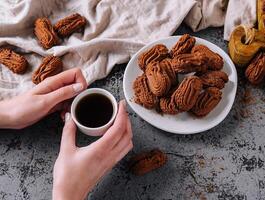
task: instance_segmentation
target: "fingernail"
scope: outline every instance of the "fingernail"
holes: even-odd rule
[[[69,120],[70,120],[71,116],[69,112],[66,112],[65,115],[65,122]]]
[[[78,93],[82,91],[83,89],[83,85],[80,83],[75,83],[73,86],[73,88],[76,94],[77,93]]]

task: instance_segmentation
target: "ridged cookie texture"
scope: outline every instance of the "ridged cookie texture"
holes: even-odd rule
[[[133,86],[134,94],[134,101],[148,109],[154,109],[160,114],[176,115],[181,112],[192,112],[198,116],[205,116],[218,104],[221,99],[222,93],[220,90],[224,88],[229,79],[228,75],[223,71],[221,71],[224,65],[224,61],[220,54],[213,51],[208,47],[200,44],[196,46],[196,38],[186,34],[184,34],[173,47],[169,53],[167,47],[162,44],[155,45],[141,54],[138,58],[138,66],[143,71],[142,75],[138,76],[134,82]],[[250,66],[250,72],[246,75],[253,79],[255,75],[257,80],[263,79],[262,70],[255,71]],[[183,76],[184,78],[180,83],[179,81]],[[253,65],[259,65],[254,63]]]
[[[54,25],[54,29],[58,34],[59,36],[66,37],[70,35],[78,30],[82,28],[86,25],[86,21],[85,17],[84,17],[77,13],[75,13],[71,15],[64,18],[60,20]]]
[[[202,117],[205,116],[211,112],[218,104],[222,98],[222,93],[218,88],[214,87],[210,87],[206,89],[202,92],[197,99],[196,103],[195,104],[191,110],[192,113],[198,117]]]
[[[147,65],[152,62],[157,62],[161,61],[169,55],[168,50],[166,46],[162,44],[157,44],[150,49],[142,53],[138,58],[138,64],[141,70],[142,69],[144,72]]]
[[[204,55],[208,58],[208,63],[207,61],[208,69],[213,70],[221,70],[223,67],[224,63],[223,59],[219,54],[212,51],[207,47],[204,45],[197,45],[193,47],[192,52],[193,53],[200,53]]]
[[[55,56],[48,56],[43,59],[41,64],[38,68],[33,74],[32,77],[32,81],[33,83],[38,84],[47,78],[51,76],[53,76],[61,72],[62,72],[63,68],[63,64],[60,58]]]
[[[39,18],[35,21],[35,25],[34,32],[35,34],[38,39],[39,42],[43,48],[48,49],[58,44],[59,42],[56,32],[55,32],[51,23],[49,19],[47,18]]]
[[[171,87],[171,80],[166,71],[162,68],[161,67],[159,62],[151,63],[147,65],[146,69],[145,73],[148,80],[148,86],[151,91],[154,95],[159,97],[163,96],[168,92]]]
[[[197,53],[195,54],[181,54],[172,59],[172,67],[176,73],[185,74],[193,72],[203,72],[207,71],[208,67],[207,65],[208,59],[207,57],[201,54]]]
[[[211,87],[216,87],[220,89],[223,89],[228,81],[228,76],[225,72],[221,71],[207,71],[206,73],[198,74],[200,73],[195,74],[202,80],[203,86],[204,88]]]
[[[176,114],[180,112],[177,107],[173,98],[168,98],[162,97],[164,98],[161,98],[159,103],[160,111],[165,114],[175,115]]]
[[[249,81],[251,83],[254,85],[258,85],[262,83],[264,81],[265,73],[265,56],[264,52],[260,52],[260,53],[255,56],[257,57],[255,57],[247,68],[245,72],[245,75],[246,77]]]
[[[194,105],[195,104],[200,93],[202,89],[202,81],[196,76],[188,76],[190,77],[186,77],[181,83],[177,89],[173,94],[172,99],[173,97],[178,109],[182,111],[187,111],[191,109]]]
[[[168,58],[167,58],[163,60],[159,63],[161,68],[165,71],[166,71],[166,72],[169,77],[171,81],[172,86],[176,85],[178,84],[178,80],[177,73],[176,74],[172,66],[172,59]]]
[[[135,102],[143,106],[148,109],[156,108],[159,102],[157,97],[150,91],[147,81],[148,81],[146,76],[147,75],[143,74],[135,79],[133,86],[134,94],[134,98]]]
[[[195,44],[196,41],[194,37],[193,37],[188,34],[184,34],[178,41],[171,50],[170,53],[170,54],[172,57],[176,57],[177,55],[182,54],[190,53],[191,51],[191,50]]]
[[[0,63],[4,65],[13,72],[17,74],[23,74],[26,72],[28,65],[28,63],[25,57],[9,49],[1,49],[0,52]]]
[[[167,160],[167,157],[165,153],[158,149],[153,149],[153,150],[146,152],[141,153],[131,158],[129,165],[130,170],[133,174],[138,175],[144,175],[152,171],[161,167],[166,164]]]

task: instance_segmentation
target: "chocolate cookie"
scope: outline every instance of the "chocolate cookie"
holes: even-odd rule
[[[1,49],[0,52],[0,63],[4,65],[8,68],[13,72],[17,74],[22,74],[26,72],[28,65],[28,63],[25,57],[9,49]]]
[[[205,90],[205,91],[200,94],[195,104],[191,110],[191,112],[195,115],[199,117],[202,117],[208,115],[217,105],[220,101],[222,97],[222,93],[218,88],[214,87],[210,87],[206,89]]]
[[[249,81],[251,83],[254,85],[258,85],[262,83],[264,81],[265,73],[265,57],[264,52],[260,52],[259,55],[258,53],[247,68],[245,72],[245,75],[246,77]]]
[[[168,92],[171,87],[171,80],[166,71],[162,68],[161,67],[159,62],[154,62],[147,65],[145,73],[148,80],[148,85],[151,92],[156,96],[160,97],[164,95]]]
[[[76,31],[82,28],[86,25],[86,20],[84,17],[77,13],[76,13],[62,19],[57,22],[54,26],[55,31],[57,32],[59,36],[66,37],[70,35]]]
[[[196,41],[194,37],[193,37],[188,34],[184,34],[178,41],[175,45],[170,52],[170,54],[173,58],[180,54],[186,54],[191,52],[191,50],[195,44]]]
[[[63,68],[63,64],[60,58],[55,56],[48,56],[44,58],[41,64],[35,72],[33,73],[32,78],[32,82],[36,84],[38,84],[45,79],[51,76],[53,76],[61,72],[62,72]]]
[[[35,25],[34,32],[39,41],[39,42],[43,48],[48,49],[59,43],[58,37],[57,36],[49,19],[47,18],[39,18],[35,21]]]
[[[171,81],[171,85],[174,86],[178,84],[178,79],[177,75],[174,70],[172,66],[172,60],[168,58],[167,58],[163,60],[159,63],[161,68],[166,72],[169,77]]]
[[[137,155],[131,158],[130,162],[129,167],[132,173],[136,175],[143,175],[148,173],[156,169],[161,167],[166,164],[167,160],[167,157],[165,153],[158,149],[155,149],[148,152],[144,152]]]
[[[167,114],[173,115],[178,113],[180,112],[177,107],[173,98],[161,98],[159,103],[160,109],[162,113]]]
[[[135,96],[134,101],[135,99],[135,102],[143,106],[148,109],[156,108],[158,104],[158,99],[150,90],[147,81],[148,81],[146,75],[144,74],[140,75],[142,76],[137,77],[135,81],[134,80],[133,88]]]
[[[223,68],[224,63],[223,59],[219,54],[212,51],[207,47],[204,45],[197,45],[192,48],[192,52],[193,54],[198,53],[205,55],[208,59],[207,65],[210,70],[219,70]]]
[[[228,76],[225,72],[221,71],[208,71],[205,73],[199,74],[201,73],[196,73],[197,76],[202,80],[203,86],[204,88],[211,87],[216,87],[220,89],[224,88],[226,82],[227,84],[228,80]]]
[[[191,109],[194,105],[195,104],[200,93],[202,89],[202,81],[196,76],[188,76],[190,77],[186,77],[181,83],[175,92],[173,93],[172,98],[174,98],[174,100],[176,104],[178,109],[182,111],[187,111]]]
[[[187,73],[196,72],[203,72],[207,71],[207,66],[208,58],[201,54],[181,54],[172,59],[172,67],[176,73],[187,74]]]
[[[142,53],[138,58],[138,64],[141,70],[142,69],[144,72],[147,65],[152,62],[158,62],[162,60],[167,57],[168,57],[168,50],[166,46],[162,44],[157,44],[150,49]]]

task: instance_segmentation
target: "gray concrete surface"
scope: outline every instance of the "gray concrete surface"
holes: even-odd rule
[[[265,168],[264,163],[265,157],[264,153],[265,149],[265,121],[264,117],[265,109],[265,99],[264,86],[255,88],[247,84],[239,70],[239,86],[235,103],[229,115],[220,125],[208,131],[199,134],[183,136],[171,134],[158,130],[139,118],[133,111],[129,109],[134,135],[134,147],[132,152],[128,155],[101,181],[87,198],[91,200],[143,200],[198,199],[250,199],[265,199]],[[58,114],[53,114],[33,126],[20,131],[0,130],[0,199],[51,199],[52,179],[52,169],[58,152],[61,133],[63,125]],[[126,167],[127,162],[131,155],[151,148],[159,148],[168,153],[169,161],[163,168],[141,177],[137,177],[129,173]],[[118,65],[106,79],[96,82],[92,87],[101,87],[109,90],[119,99],[123,99],[122,82],[122,77],[125,65]],[[211,28],[197,33],[193,33],[183,25],[175,34],[182,34],[187,32],[208,40],[227,50],[227,43],[222,40],[223,33],[222,28]],[[90,144],[93,139],[78,133],[78,142],[80,146]]]

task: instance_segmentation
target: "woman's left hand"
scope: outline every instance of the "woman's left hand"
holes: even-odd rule
[[[53,200],[83,200],[89,191],[91,191],[94,187],[102,178],[102,177],[114,167],[116,163],[120,161],[133,147],[132,139],[133,135],[132,134],[131,123],[125,108],[125,102],[124,100],[119,103],[119,109],[113,125],[105,132],[103,136],[93,143],[83,147],[76,147],[76,126],[71,117],[70,113],[66,113],[65,120],[65,124],[62,135],[60,151],[54,166],[53,177]],[[87,113],[91,115],[92,113]]]
[[[57,75],[48,78],[36,86],[31,90],[23,94],[13,98],[9,100],[5,100],[0,103],[0,128],[7,128],[20,129],[28,126],[36,122],[45,116],[55,111],[63,108],[63,102],[68,99],[72,98],[82,91],[87,88],[87,84],[79,68],[73,68],[75,69],[68,70]]]

